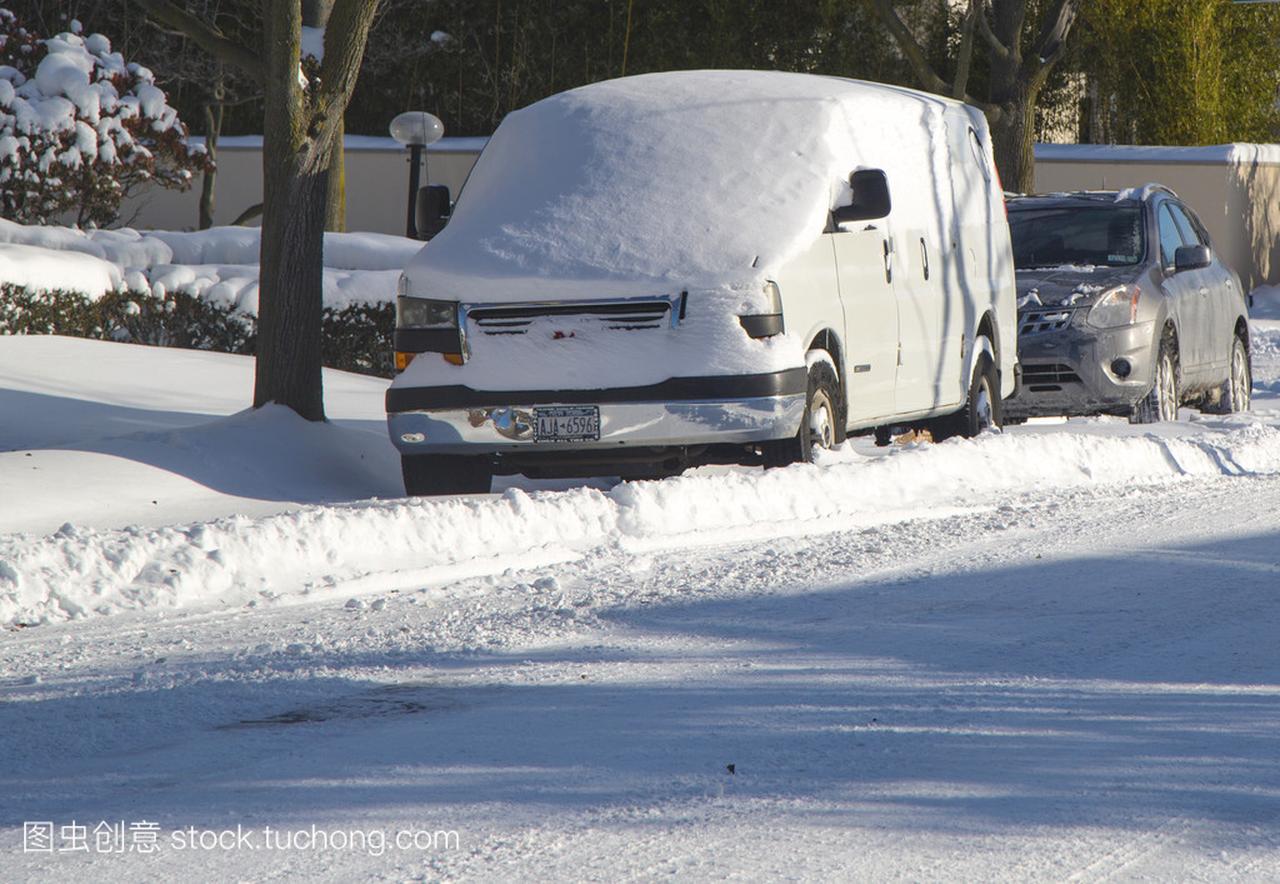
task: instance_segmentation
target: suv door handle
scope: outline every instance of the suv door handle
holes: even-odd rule
[[[886,280],[887,284],[892,282],[892,248],[888,239],[884,239],[883,244],[884,264]]]

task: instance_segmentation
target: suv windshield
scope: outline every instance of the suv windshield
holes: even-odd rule
[[[1138,264],[1146,250],[1139,204],[1092,204],[1079,206],[1067,206],[1011,208],[1009,220],[1016,269],[1070,265],[1123,266]]]

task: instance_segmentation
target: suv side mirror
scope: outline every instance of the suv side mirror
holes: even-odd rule
[[[450,216],[451,200],[449,188],[444,185],[431,185],[420,188],[417,194],[415,206],[415,225],[418,238],[422,240],[429,240],[444,228]]]
[[[882,170],[872,169],[858,171],[851,174],[850,181],[852,196],[850,204],[832,210],[833,219],[837,224],[865,220],[873,220],[887,217],[891,210],[891,201],[886,176]]]
[[[1209,266],[1212,261],[1212,255],[1210,249],[1206,246],[1197,244],[1195,245],[1186,245],[1178,247],[1175,253],[1175,273],[1203,268]]]

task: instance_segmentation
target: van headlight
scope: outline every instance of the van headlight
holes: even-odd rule
[[[1096,328],[1107,329],[1130,325],[1136,322],[1141,290],[1138,285],[1122,285],[1105,292],[1095,303],[1087,315],[1087,322]]]
[[[418,328],[458,328],[458,302],[399,296],[396,303],[396,327],[401,329]]]
[[[775,336],[784,333],[783,308],[780,290],[775,282],[768,281],[764,284],[763,291],[767,307],[765,313],[739,317],[740,323],[749,336],[756,339]]]

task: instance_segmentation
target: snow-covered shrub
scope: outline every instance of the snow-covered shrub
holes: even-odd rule
[[[37,291],[9,284],[0,284],[0,334],[58,334],[76,337],[241,354],[254,354],[256,343],[256,317],[237,310],[234,305],[217,303],[180,291],[114,291],[95,299],[79,291]],[[371,375],[391,377],[391,341],[395,307],[390,304],[353,304],[341,309],[325,308],[323,315],[322,359],[325,366]]]
[[[0,7],[0,210],[7,219],[29,223],[47,223],[66,213],[73,213],[78,224],[104,225],[115,221],[123,196],[142,183],[152,181],[166,187],[186,189],[195,173],[209,164],[203,150],[192,150],[186,143],[186,129],[147,68],[126,62],[103,34],[81,35],[79,22],[72,22],[72,30],[44,40],[26,29],[12,11]]]
[[[72,290],[37,291],[12,285],[0,285],[0,334],[60,334],[69,336],[234,353],[252,353],[256,332],[254,319],[182,292],[167,293],[161,298],[149,292],[127,291],[109,292],[96,299]]]

